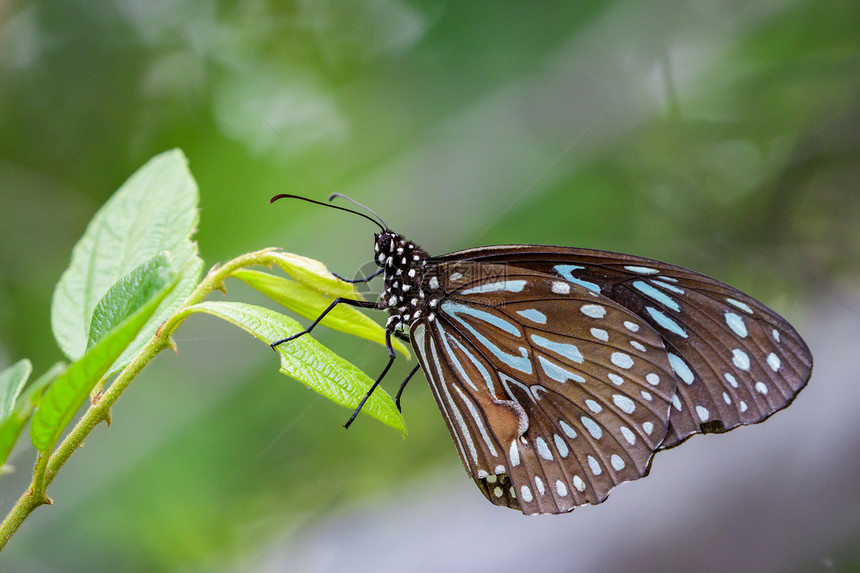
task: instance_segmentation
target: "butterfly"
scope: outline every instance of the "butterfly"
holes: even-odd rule
[[[337,300],[301,334],[273,343],[273,347],[309,332],[337,303],[388,311],[385,340],[390,359],[368,396],[389,370],[394,359],[391,336],[410,340],[466,471],[489,501],[527,514],[568,512],[580,505],[602,503],[616,485],[646,476],[655,453],[678,445],[696,433],[722,433],[742,425],[757,423],[789,405],[811,376],[812,356],[804,341],[787,321],[755,299],[717,280],[684,268],[643,257],[589,249],[538,245],[484,246],[435,257],[390,228],[371,210],[341,194],[328,198],[343,197],[373,214],[379,221],[357,211],[292,195],[278,195],[271,199],[295,198],[361,215],[381,227],[374,240],[374,260],[380,270],[356,283],[382,275],[384,287],[378,301]],[[419,366],[415,366],[397,393],[397,405],[404,387]]]

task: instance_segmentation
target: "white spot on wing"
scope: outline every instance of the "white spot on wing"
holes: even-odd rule
[[[768,392],[767,386],[762,382],[756,382],[755,387],[756,391],[765,396]]]
[[[621,457],[617,454],[613,454],[610,459],[610,462],[613,468],[617,471],[624,469],[625,463]]]
[[[645,275],[658,274],[659,270],[647,267],[638,266],[634,266],[625,266],[624,268],[629,271],[632,272]]]
[[[649,435],[651,435],[653,431],[653,424],[650,422],[646,422],[642,424],[643,430]]]
[[[618,352],[613,352],[610,358],[611,362],[617,366],[624,369],[628,369],[632,367],[634,363],[632,358],[628,355],[624,353]]]
[[[521,498],[527,503],[532,501],[533,497],[531,491],[528,486],[524,485],[521,488]]]
[[[626,328],[632,332],[636,332],[640,329],[639,325],[633,322],[629,321],[625,321],[624,324],[625,328]]]
[[[563,497],[567,496],[568,491],[566,486],[565,483],[560,480],[556,480],[556,491],[558,492],[559,496]]]
[[[742,338],[746,338],[748,334],[747,329],[742,317],[735,313],[727,311],[724,316],[727,324],[736,334]]]
[[[491,283],[485,283],[462,291],[461,294],[465,295],[476,294],[491,292],[505,291],[510,292],[521,292],[524,288],[526,284],[526,280],[505,280]]]
[[[541,367],[549,377],[559,382],[565,382],[570,379],[582,383],[586,382],[584,378],[550,361],[542,356],[538,355],[538,361]]]
[[[779,358],[776,354],[771,352],[767,357],[767,362],[772,371],[776,372],[780,368],[781,362]]]
[[[509,457],[512,467],[515,467],[519,465],[520,461],[518,447],[515,440],[511,444],[509,452]]]
[[[657,289],[644,281],[638,280],[632,283],[633,287],[651,299],[676,312],[680,312],[680,306],[676,301],[663,292]]]
[[[601,475],[602,471],[598,463],[595,458],[590,455],[587,456],[587,461],[591,470],[592,474],[596,476]]]
[[[591,335],[595,338],[602,341],[608,341],[608,333],[606,330],[595,328],[591,328],[590,331]]]
[[[544,459],[550,461],[554,460],[552,454],[547,445],[545,441],[542,437],[537,437],[535,440],[535,445],[537,449],[540,456]]]
[[[584,314],[592,318],[602,318],[606,315],[606,311],[605,307],[599,305],[591,304],[587,304],[582,306],[580,310]]]
[[[733,388],[738,388],[738,383],[736,379],[732,374],[728,373],[724,373],[724,377],[730,384]]]
[[[706,422],[709,418],[709,412],[705,407],[701,406],[696,406],[696,411],[698,416],[702,422]]]
[[[554,442],[559,453],[563,458],[567,457],[568,453],[569,453],[569,449],[565,441],[558,435],[554,433]]]
[[[612,398],[615,405],[621,409],[624,413],[631,414],[635,409],[635,404],[633,400],[626,396],[615,394]]]
[[[544,324],[548,321],[546,315],[539,311],[535,309],[526,309],[521,311],[517,311],[517,314],[533,322],[540,324]]]
[[[545,349],[555,353],[577,363],[582,363],[584,359],[582,355],[576,346],[572,344],[556,342],[535,334],[531,334],[531,339],[535,344]]]
[[[545,491],[545,487],[540,477],[536,476],[535,475],[534,481],[539,494],[544,496]]]
[[[634,445],[636,438],[634,433],[630,429],[625,426],[622,426],[619,428],[624,438],[630,445]]]
[[[585,488],[585,484],[583,480],[577,475],[575,475],[572,481],[574,486],[579,492],[583,492]]]
[[[753,314],[752,309],[748,305],[744,303],[728,297],[725,301],[749,314]]]
[[[559,420],[559,425],[567,436],[572,439],[577,437],[576,431],[568,424],[564,420]]]
[[[594,400],[588,399],[585,401],[588,408],[594,413],[599,413],[602,411],[602,407],[596,402]]]
[[[580,419],[582,423],[586,428],[593,438],[598,439],[602,438],[602,430],[592,419],[585,416],[582,416]]]
[[[607,375],[610,381],[612,381],[615,385],[619,386],[623,384],[624,383],[624,379],[620,376],[614,373],[610,373]]]
[[[646,382],[654,386],[655,386],[659,385],[660,379],[658,375],[654,373],[650,373],[646,375]]]
[[[685,294],[684,290],[676,286],[667,283],[657,279],[651,279],[652,283],[665,289],[669,290],[678,294]],[[664,280],[675,280],[668,277],[664,277]]]
[[[687,338],[688,336],[681,326],[662,312],[654,307],[649,306],[645,309],[659,326],[670,332],[678,335]]]
[[[743,350],[739,349],[734,349],[732,352],[732,358],[733,364],[737,367],[742,370],[748,371],[750,367],[750,362],[749,357]]]
[[[551,287],[552,292],[558,294],[570,294],[570,285],[567,283],[559,281],[553,281]]]
[[[692,384],[694,377],[693,373],[684,361],[676,355],[672,353],[668,353],[670,363],[674,371],[681,379],[684,382],[688,385]]]

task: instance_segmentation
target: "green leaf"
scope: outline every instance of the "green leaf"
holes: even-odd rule
[[[280,356],[281,372],[297,380],[336,403],[351,409],[356,408],[373,382],[362,371],[306,334],[298,339],[275,347]],[[201,312],[210,314],[231,322],[268,344],[300,332],[304,328],[293,319],[265,308],[242,303],[205,301],[188,308],[187,312]],[[390,396],[378,387],[364,405],[362,412],[370,415],[385,424],[406,434],[405,422]]]
[[[353,284],[342,281],[329,272],[324,264],[316,260],[281,251],[277,251],[271,254],[274,261],[284,272],[297,281],[317,291],[336,297],[343,297],[358,300],[363,300],[362,296],[358,293]]]
[[[133,314],[104,336],[81,358],[70,365],[67,369],[46,392],[33,418],[31,425],[31,440],[36,449],[43,452],[51,449],[80,406],[87,398],[92,389],[108,371],[127,346],[133,341],[164,299],[176,287],[178,276],[165,286]]]
[[[58,378],[65,368],[65,364],[61,362],[56,364],[46,373],[27,387],[19,396],[12,409],[0,424],[0,467],[6,461],[17,441],[24,426],[41,399],[43,390],[51,383]]]
[[[88,351],[109,333],[143,306],[170,281],[170,262],[167,253],[161,253],[151,258],[117,281],[107,292],[97,304],[93,312],[87,346]]]
[[[0,422],[4,421],[12,412],[16,401],[20,393],[32,371],[32,363],[27,359],[22,359],[0,373]]]
[[[63,352],[74,361],[86,352],[92,314],[98,302],[118,280],[152,257],[164,251],[170,251],[175,258],[175,266],[182,268],[195,254],[195,249],[189,249],[189,238],[196,228],[198,195],[196,184],[187,167],[187,161],[180,150],[172,150],[156,156],[129,178],[95,215],[73,250],[70,265],[63,274],[54,292],[51,313],[52,330]]]
[[[241,269],[232,275],[248,284],[263,294],[294,312],[308,319],[316,319],[332,302],[334,297],[324,294],[301,283],[263,272],[249,269]],[[324,326],[385,345],[385,329],[355,307],[341,304],[328,313],[320,323]],[[410,355],[406,347],[397,339],[391,340],[395,349],[409,359]]]
[[[198,286],[205,262],[196,255],[197,245],[189,240],[183,249],[190,249],[192,253],[189,259],[184,256],[175,257],[171,265],[171,274],[178,274],[179,278],[175,288],[169,293],[135,339],[127,348],[111,368],[109,374],[115,373],[126,366],[155,334],[157,329],[176,312]],[[181,261],[185,262],[180,266]]]

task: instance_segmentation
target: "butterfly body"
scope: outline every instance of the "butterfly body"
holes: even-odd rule
[[[377,307],[389,311],[388,331],[407,331],[466,471],[491,502],[530,513],[563,513],[585,503],[601,503],[615,485],[647,475],[654,452],[677,445],[695,433],[715,433],[762,420],[789,403],[810,377],[811,357],[801,338],[787,322],[755,300],[718,281],[686,269],[645,258],[594,250],[534,245],[482,247],[434,257],[400,235],[387,230],[375,236],[375,260],[384,272],[384,288]]]

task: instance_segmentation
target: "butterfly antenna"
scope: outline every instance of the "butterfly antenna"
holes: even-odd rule
[[[331,201],[336,198],[341,198],[346,200],[363,209],[373,215],[382,225],[385,229],[389,229],[387,225],[381,217],[372,210],[364,205],[355,200],[350,197],[340,193],[335,192],[330,195],[328,200]]]
[[[348,212],[362,217],[372,222],[376,225],[380,227],[383,232],[387,230],[387,226],[384,225],[384,221],[380,224],[381,219],[378,221],[364,213],[354,210],[318,201],[297,195],[287,194],[278,194],[270,199],[270,204],[280,199],[287,198],[299,199],[307,202]],[[376,214],[365,207],[359,204],[359,205],[375,215]],[[357,204],[355,201],[352,202]]]

